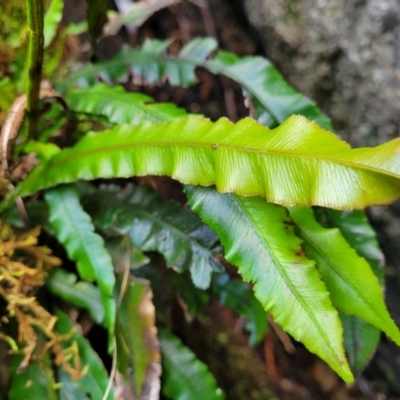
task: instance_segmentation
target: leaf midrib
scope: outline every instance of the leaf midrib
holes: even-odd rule
[[[277,269],[282,278],[289,288],[295,297],[299,302],[302,306],[309,318],[314,322],[314,326],[316,326],[320,336],[324,338],[324,341],[329,349],[331,350],[331,354],[336,358],[340,365],[343,364],[342,360],[338,357],[328,338],[313,314],[308,309],[305,302],[292,283],[280,263],[268,244],[268,241],[264,239],[262,234],[254,223],[252,218],[248,214],[245,207],[242,207],[241,203],[238,199],[238,196],[233,194],[233,196],[238,204],[243,213],[247,218],[250,222],[250,225],[255,232],[259,239],[264,245],[263,247],[268,250],[268,252],[272,259],[273,259],[274,265],[279,266]]]
[[[205,143],[191,142],[171,142],[159,142],[154,141],[150,142],[128,143],[111,146],[94,148],[95,149],[81,151],[81,152],[64,157],[60,160],[52,162],[52,158],[44,167],[43,170],[46,171],[75,159],[78,159],[84,156],[113,151],[118,151],[129,148],[148,147],[181,147],[185,149],[192,147],[211,149],[215,152],[222,148],[239,151],[243,153],[251,153],[271,155],[285,157],[317,159],[320,162],[329,162],[335,165],[339,165],[360,170],[366,170],[378,174],[392,177],[398,179],[400,175],[391,171],[374,167],[364,164],[357,164],[348,160],[338,159],[332,157],[301,153],[297,153],[275,150],[261,149],[223,144],[216,142]],[[62,156],[63,153],[58,153],[53,157]],[[72,147],[67,150],[73,151],[77,148]],[[105,131],[109,133],[113,131]],[[217,145],[217,148],[212,147]]]
[[[342,282],[354,293],[355,292],[359,298],[369,305],[369,309],[374,311],[374,315],[383,323],[384,327],[386,324],[385,320],[381,317],[380,313],[377,313],[374,307],[374,303],[369,301],[368,297],[364,297],[362,293],[357,290],[354,290],[354,286],[349,281],[341,272],[341,271],[336,268],[336,264],[333,262],[332,257],[327,257],[323,249],[311,240],[309,236],[301,227],[301,235],[307,243],[325,262]]]

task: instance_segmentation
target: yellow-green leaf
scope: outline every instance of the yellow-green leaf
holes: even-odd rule
[[[268,313],[272,314],[276,323],[325,361],[346,381],[353,380],[343,349],[343,332],[337,311],[332,305],[328,292],[313,261],[306,258],[301,247],[301,240],[294,235],[292,223],[285,208],[267,202],[259,197],[246,198],[231,194],[220,194],[211,188],[200,188],[189,185],[186,190],[191,208],[218,234],[225,249],[225,256],[228,261],[237,267],[244,280],[253,283],[255,295]]]
[[[364,258],[360,257],[344,238],[337,228],[328,229],[323,227],[316,221],[312,209],[295,207],[290,209],[290,214],[300,230],[301,236],[304,240],[304,248],[308,256],[316,261],[321,274],[327,286],[333,303],[337,308],[346,313],[360,318],[382,330],[400,346],[400,332],[388,312],[384,300],[382,291],[378,281],[370,266]]]
[[[14,195],[28,195],[63,182],[72,182],[78,179],[86,179],[155,175],[168,175],[184,183],[206,186],[215,185],[220,192],[232,192],[245,196],[262,196],[271,202],[286,205],[300,205],[304,206],[319,205],[335,208],[362,208],[370,205],[388,203],[400,198],[400,138],[374,148],[351,149],[348,144],[301,116],[293,116],[277,128],[270,130],[249,119],[245,119],[234,125],[224,118],[214,123],[200,116],[190,116],[163,124],[145,123],[139,126],[120,126],[108,131],[87,135],[71,149],[64,150],[36,168],[18,188]]]

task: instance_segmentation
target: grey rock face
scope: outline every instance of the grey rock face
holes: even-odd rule
[[[267,54],[283,73],[290,83],[316,101],[331,118],[338,133],[355,145],[375,145],[399,135],[400,125],[400,0],[394,0],[266,0],[243,0],[249,18],[260,34]]]
[[[379,144],[398,136],[400,132],[400,0],[241,0],[251,23],[258,32],[267,55],[293,86],[316,101],[323,110],[332,118],[335,129],[344,139],[356,146],[370,146]],[[388,303],[398,323],[400,323],[399,295],[400,287],[400,205],[398,203],[390,207],[376,207],[369,210],[373,223],[378,230],[380,241],[387,257],[388,264],[396,268],[391,270],[393,274],[388,280]]]

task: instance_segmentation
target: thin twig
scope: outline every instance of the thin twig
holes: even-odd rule
[[[42,72],[44,40],[43,30],[44,20],[44,13],[43,0],[26,0],[29,31],[29,46],[28,61],[29,69],[27,99],[27,113],[29,121],[28,136],[30,138],[34,138],[36,131],[39,106],[39,96]]]
[[[115,337],[114,336],[113,345],[113,352],[112,365],[108,382],[107,387],[102,398],[102,400],[106,400],[108,397],[112,388],[114,379],[117,369],[117,346]]]

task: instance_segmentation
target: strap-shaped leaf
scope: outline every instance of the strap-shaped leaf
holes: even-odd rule
[[[117,315],[116,335],[117,345],[117,358],[118,368],[120,372],[125,378],[130,387],[135,398],[141,399],[150,398],[150,393],[155,398],[159,398],[161,368],[160,363],[161,359],[159,342],[157,336],[157,330],[155,324],[155,310],[152,300],[152,293],[150,285],[148,281],[136,278],[131,279],[127,287]]]
[[[383,285],[384,281],[384,272],[383,268],[384,262],[384,256],[378,242],[374,229],[370,226],[365,212],[357,210],[347,211],[341,211],[329,209],[324,210],[329,219],[329,224],[333,227],[337,227],[343,236],[351,246],[351,247],[355,249],[358,255],[366,259],[372,269],[380,284]]]
[[[113,297],[113,290],[115,283],[115,277],[110,255],[105,248],[103,239],[94,232],[94,227],[89,216],[83,209],[80,203],[78,193],[76,189],[70,186],[63,186],[47,191],[45,195],[45,198],[49,206],[49,221],[56,231],[58,241],[64,245],[70,259],[76,262],[78,271],[82,279],[89,280],[95,280],[99,287],[102,301],[105,311],[105,325],[109,331],[110,345],[111,343],[114,329],[116,308],[115,301]]]
[[[250,119],[245,119],[234,125],[224,118],[214,123],[200,116],[189,116],[162,124],[147,123],[132,127],[126,126],[116,127],[112,130],[86,136],[72,148],[58,153],[35,169],[18,188],[14,195],[25,196],[55,185],[83,179],[153,175],[168,175],[184,183],[206,186],[215,184],[220,192],[233,192],[246,196],[262,195],[270,202],[286,205],[300,205],[304,206],[319,205],[337,208],[361,208],[373,204],[387,203],[400,197],[400,156],[398,139],[374,148],[351,149],[347,144],[303,117],[293,116],[275,130],[269,130]]]
[[[253,292],[248,285],[239,280],[230,279],[228,274],[218,274],[213,277],[211,288],[213,293],[221,304],[231,308],[239,314],[247,318],[246,328],[250,332],[249,345],[254,346],[260,342],[263,338],[268,329],[268,325],[266,313],[259,301],[255,297]]]
[[[76,306],[87,310],[95,322],[99,324],[104,323],[104,308],[102,304],[99,289],[89,282],[81,281],[77,282],[77,276],[62,269],[55,269],[50,275],[46,281],[46,287],[54,294],[60,297],[64,300]]]
[[[66,99],[70,108],[73,112],[105,116],[112,124],[138,124],[146,120],[162,122],[172,120],[178,117],[182,117],[186,115],[185,110],[177,107],[171,103],[155,103],[151,97],[138,93],[127,93],[122,86],[111,88],[103,84],[98,84],[89,88],[72,90],[67,96]]]
[[[343,333],[337,311],[332,306],[327,289],[321,279],[314,262],[303,256],[300,239],[294,235],[292,226],[286,210],[282,207],[268,203],[260,197],[246,198],[230,194],[220,194],[209,188],[187,187],[186,192],[191,206],[210,227],[218,234],[225,249],[225,256],[228,261],[236,266],[245,281],[254,282],[255,295],[268,313],[272,314],[274,320],[297,340],[303,342],[306,347],[324,360],[347,381],[353,380],[343,349]]]
[[[365,258],[377,278],[382,288],[384,287],[384,274],[383,269],[384,261],[384,257],[377,241],[376,234],[373,229],[369,224],[366,214],[360,210],[346,211],[341,211],[326,209],[324,211],[324,217],[328,217],[328,224],[339,229],[342,235],[356,252],[360,256]],[[379,344],[381,334],[379,329],[356,317],[347,315],[340,313],[340,317],[344,328],[344,342],[346,351],[352,371],[356,374],[360,373],[369,362],[376,350]]]
[[[223,400],[225,397],[221,389],[218,388],[215,379],[207,368],[207,366],[197,359],[194,353],[182,344],[180,340],[174,336],[165,329],[159,329],[159,333],[162,355],[163,376],[162,374],[163,383],[162,392],[169,398],[176,400],[197,400],[201,399],[214,400]]]
[[[336,228],[328,229],[323,227],[317,222],[311,209],[294,207],[290,209],[290,214],[299,229],[304,242],[303,246],[308,256],[316,261],[320,272],[328,288],[333,304],[339,309],[347,314],[354,315],[366,321],[382,330],[400,346],[400,332],[388,313],[383,297],[382,291],[377,279],[368,263],[352,248]]]
[[[128,236],[133,245],[144,251],[158,251],[164,256],[168,266],[180,272],[188,269],[196,286],[203,288],[208,288],[210,282],[212,271],[219,266],[212,258],[212,253],[210,249],[217,239],[216,235],[189,209],[180,209],[179,203],[171,202],[164,204],[162,198],[151,188],[143,186],[136,188],[128,185],[125,190],[109,187],[104,187],[90,195],[84,197],[84,202],[89,205],[88,210],[93,216],[95,224],[105,231]]]
[[[185,46],[175,58],[166,54],[170,41],[153,40],[145,42],[141,49],[124,49],[110,61],[90,65],[78,71],[61,84],[68,87],[75,81],[82,85],[92,85],[95,77],[99,76],[106,81],[114,83],[126,78],[128,66],[135,80],[140,80],[153,84],[157,84],[167,78],[172,85],[189,85],[196,82],[195,67],[201,67],[207,69],[213,73],[225,75],[240,84],[245,91],[249,95],[257,110],[257,119],[264,124],[275,126],[294,114],[301,114],[315,121],[328,130],[332,129],[329,119],[316,107],[314,103],[290,87],[271,63],[266,58],[250,56],[241,58],[234,54],[222,51],[218,52],[214,58],[208,59],[209,55],[216,50],[218,45],[214,38],[195,38]]]
[[[381,331],[375,327],[358,318],[342,313],[339,314],[343,325],[344,333],[344,343],[347,356],[352,370],[355,375],[359,374],[366,366],[375,352],[379,344],[381,336]]]
[[[56,325],[56,331],[67,336],[67,338],[62,345],[64,349],[71,347],[75,341],[79,351],[78,358],[81,369],[85,368],[86,373],[78,379],[74,379],[67,373],[60,368],[58,375],[59,381],[64,384],[60,389],[60,400],[80,399],[85,400],[89,398],[93,400],[111,400],[115,399],[114,389],[112,386],[107,397],[105,397],[106,391],[109,381],[109,376],[99,356],[93,349],[88,341],[74,328],[67,315],[58,310],[56,314],[58,318]],[[74,359],[71,361],[72,367],[77,367],[73,363]]]

